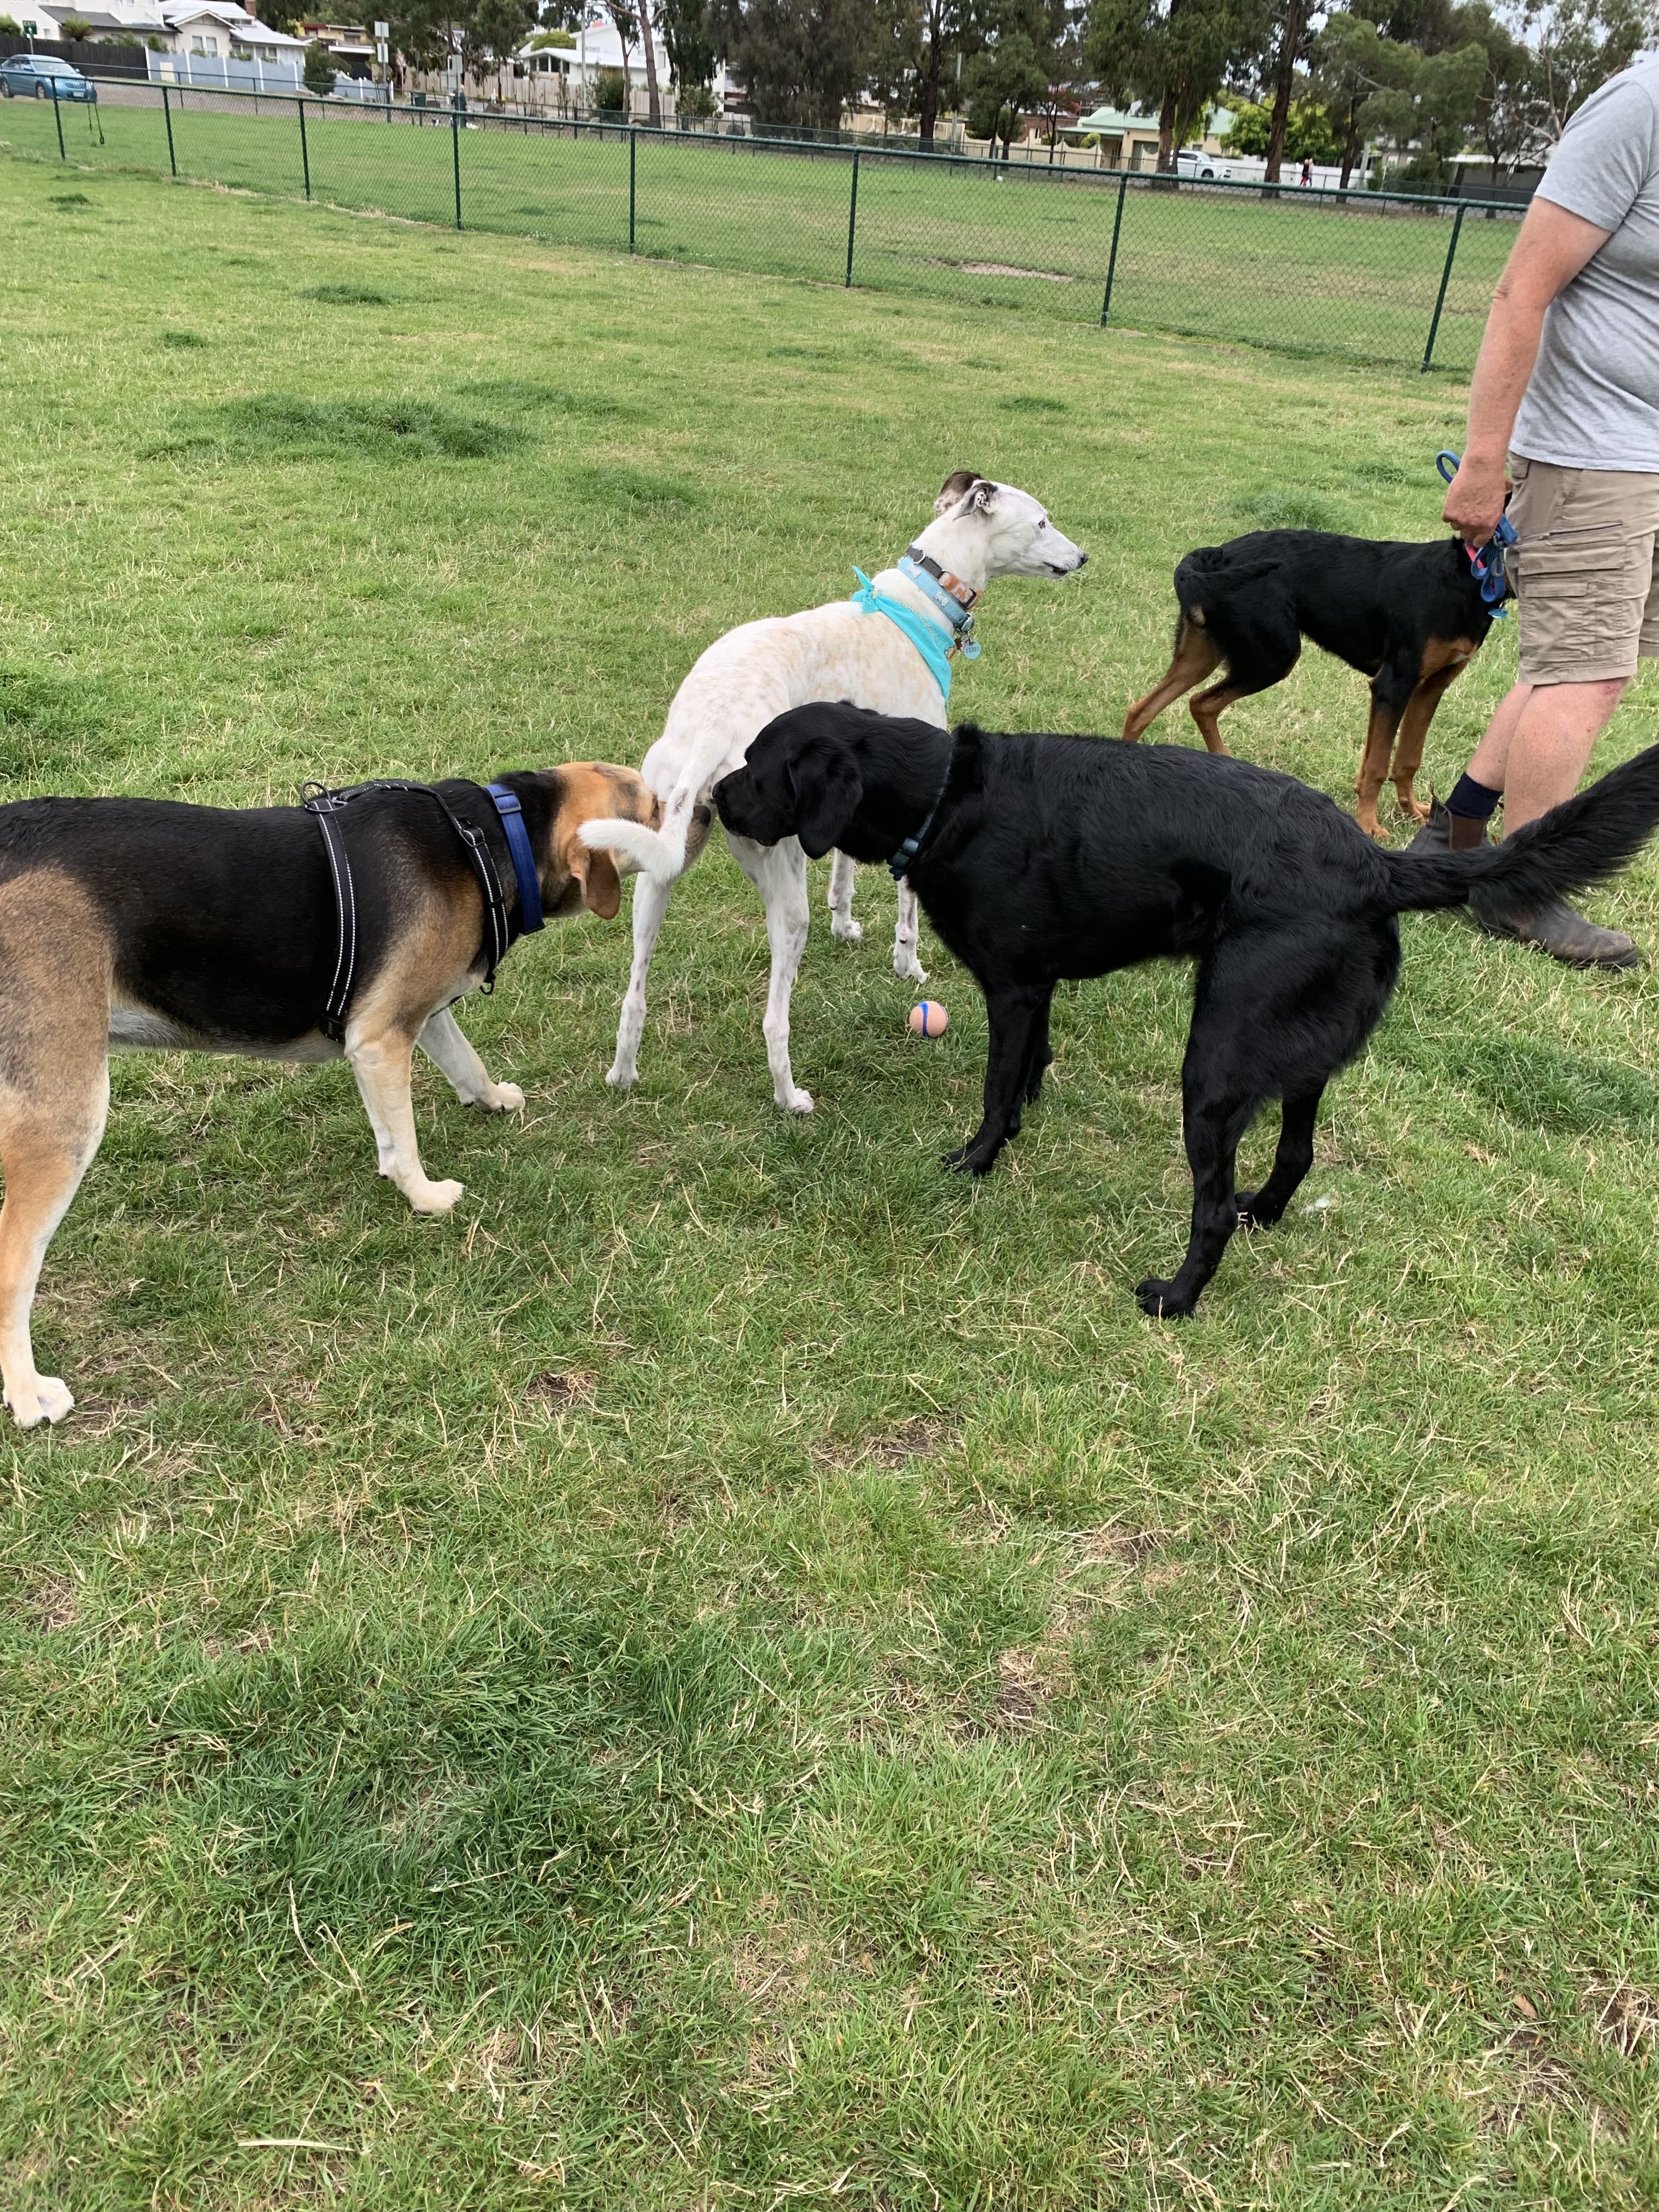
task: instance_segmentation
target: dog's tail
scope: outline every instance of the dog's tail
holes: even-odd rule
[[[633,862],[635,867],[660,884],[669,884],[683,872],[686,863],[686,823],[684,816],[676,823],[670,819],[660,830],[623,817],[598,817],[581,823],[578,833],[580,842],[590,849],[611,851]]]
[[[588,848],[613,851],[660,884],[671,884],[697,858],[706,841],[712,818],[708,806],[696,805],[696,784],[683,779],[670,793],[663,805],[660,825],[656,828],[623,817],[599,817],[581,823],[578,835]]]
[[[1462,905],[1476,889],[1499,894],[1524,912],[1565,893],[1581,891],[1617,872],[1635,857],[1659,824],[1659,744],[1607,774],[1583,792],[1507,836],[1498,845],[1465,852],[1376,853],[1382,869],[1386,901],[1394,911],[1428,910]]]
[[[1211,592],[1218,578],[1223,578],[1229,589],[1254,583],[1276,573],[1283,564],[1279,555],[1241,558],[1231,545],[1200,547],[1188,553],[1176,567],[1173,586],[1183,615],[1191,616]]]

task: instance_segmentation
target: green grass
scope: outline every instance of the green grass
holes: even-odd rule
[[[0,1439],[0,2201],[23,2208],[434,2206],[1014,2208],[1636,2206],[1657,2192],[1654,1386],[1659,1028],[1652,978],[1571,975],[1441,916],[1407,921],[1402,986],[1370,1053],[1332,1089],[1305,1193],[1280,1233],[1237,1241],[1193,1323],[1144,1322],[1129,1286],[1179,1255],[1188,1198],[1177,1104],[1188,979],[1169,966],[1062,992],[1054,1084],[992,1179],[970,1188],[937,1165],[974,1115],[985,1029],[976,994],[923,932],[948,1036],[919,1046],[888,963],[891,888],[866,872],[857,949],[815,926],[795,1000],[795,1069],[820,1102],[809,1121],[775,1114],[759,1037],[765,939],[748,886],[712,851],[677,897],[659,948],[639,1091],[602,1085],[628,957],[627,927],[580,921],[520,948],[466,1026],[530,1104],[512,1123],[468,1116],[428,1069],[416,1092],[426,1164],[469,1186],[450,1221],[416,1220],[384,1182],[346,1072],[151,1055],[118,1062],[108,1138],[49,1256],[36,1343],[81,1401],[59,1431]],[[695,653],[732,622],[830,598],[906,542],[947,470],[967,463],[1031,486],[1092,555],[1075,585],[996,586],[954,703],[992,725],[1110,731],[1164,661],[1176,556],[1297,502],[1337,525],[1431,535],[1457,392],[1180,343],[419,228],[100,173],[63,210],[52,168],[3,163],[0,753],[8,793],[113,789],[252,802],[324,781],[642,756]],[[1364,722],[1361,680],[1312,653],[1285,686],[1229,716],[1235,750],[1346,794]],[[1514,670],[1507,629],[1446,699],[1427,764],[1445,789]],[[1644,861],[1593,909],[1659,945],[1659,870]],[[1597,752],[1603,768],[1654,735],[1649,667]]]
[[[1109,266],[1114,267],[1111,316],[1121,324],[1301,353],[1411,367],[1421,362],[1445,264],[1451,222],[1353,195],[1346,210],[1297,198],[1168,191],[1138,181],[1119,212],[1119,183],[1109,175],[866,155],[860,162],[853,270],[858,287],[955,300],[976,314],[988,306],[1089,324],[1100,319]],[[291,198],[308,193],[330,204],[453,225],[458,183],[465,225],[623,252],[629,247],[630,189],[635,247],[641,255],[842,283],[847,270],[852,167],[845,151],[778,153],[743,142],[565,135],[471,125],[456,135],[441,116],[417,128],[349,108],[307,103],[303,138],[295,102],[174,93],[169,124],[153,91],[110,87],[98,112],[65,112],[64,143],[72,163],[144,168]],[[1513,219],[1465,221],[1436,337],[1435,360],[1448,370],[1471,368],[1492,289],[1515,234]],[[23,100],[0,114],[0,141],[56,161],[58,137],[49,107]]]

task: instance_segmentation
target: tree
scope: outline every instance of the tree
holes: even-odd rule
[[[968,105],[969,134],[994,142],[1000,136],[1006,159],[1023,112],[1040,106],[1048,93],[1049,74],[1028,33],[1016,31],[1005,35],[974,58],[964,71],[962,88]]]
[[[1303,59],[1308,40],[1310,9],[1309,0],[1281,0],[1275,70],[1275,92],[1271,114],[1264,181],[1273,185],[1279,182],[1297,65]]]
[[[643,47],[647,96],[647,122],[653,127],[661,127],[661,105],[656,64],[653,22],[649,0],[640,0],[637,22]]]
[[[717,64],[714,42],[704,0],[659,0],[654,19],[662,32],[673,82],[682,97],[678,104],[687,112],[684,95],[696,88],[709,87]]]
[[[1084,46],[1085,58],[1099,78],[1105,95],[1121,102],[1137,98],[1157,106],[1159,121],[1158,169],[1173,172],[1176,153],[1237,64],[1261,48],[1266,27],[1262,0],[1093,0]]]
[[[1283,141],[1283,154],[1293,161],[1310,161],[1322,164],[1335,162],[1341,150],[1330,117],[1315,98],[1301,97],[1291,101]],[[1224,143],[1226,152],[1256,158],[1266,156],[1273,118],[1272,108],[1261,105],[1249,105],[1237,112]],[[1304,95],[1309,88],[1306,78],[1300,82]]]
[[[1399,90],[1379,93],[1372,105],[1376,121],[1400,151],[1413,146],[1418,149],[1403,173],[1407,182],[1438,185],[1444,181],[1449,156],[1462,148],[1467,125],[1474,120],[1486,77],[1486,57],[1483,46],[1473,40],[1454,49],[1413,56],[1405,48],[1398,50],[1409,70],[1408,80]]]
[[[307,46],[303,66],[303,81],[308,90],[325,98],[332,93],[337,74],[328,49],[319,39]]]
[[[1415,62],[1408,50],[1382,35],[1376,25],[1360,15],[1332,13],[1311,45],[1312,82],[1317,96],[1324,102],[1340,149],[1342,188],[1347,187],[1366,138],[1372,133],[1374,103],[1379,94],[1402,88],[1409,81]]]
[[[845,105],[860,90],[867,73],[872,26],[867,0],[726,0],[720,36],[727,64],[744,82],[762,121],[819,128],[837,127]]]
[[[946,55],[969,55],[983,41],[979,27],[972,20],[971,0],[874,0],[870,88],[891,117],[916,117],[923,144],[932,144],[936,136]]]
[[[1553,143],[1573,113],[1595,90],[1624,67],[1652,38],[1651,7],[1644,9],[1641,0],[1553,0],[1529,6],[1522,20],[1522,33],[1534,54],[1534,94],[1535,121],[1547,143]]]

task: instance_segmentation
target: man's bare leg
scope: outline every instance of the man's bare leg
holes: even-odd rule
[[[1504,793],[1505,834],[1573,795],[1594,744],[1623,696],[1628,678],[1612,678],[1580,683],[1543,685],[1516,684],[1500,704],[1466,770],[1479,784]]]

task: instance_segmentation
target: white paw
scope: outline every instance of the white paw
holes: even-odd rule
[[[607,1072],[605,1080],[608,1086],[624,1091],[632,1087],[636,1079],[636,1067],[618,1059]]]
[[[896,952],[894,961],[894,972],[897,978],[920,983],[927,981],[927,974],[914,952],[900,954]]]
[[[42,1419],[55,1424],[71,1410],[75,1403],[72,1394],[60,1378],[37,1376],[32,1389],[20,1389],[15,1399],[9,1392],[6,1398],[17,1426],[27,1429],[38,1425]]]
[[[810,1093],[799,1087],[793,1086],[787,1091],[777,1095],[776,1103],[783,1110],[805,1115],[814,1111],[814,1102]]]
[[[492,1112],[510,1113],[521,1110],[525,1105],[525,1094],[518,1085],[508,1083],[503,1083],[495,1085],[477,1102]]]
[[[849,943],[858,943],[862,938],[861,926],[854,917],[833,915],[831,923],[832,936],[839,940]]]
[[[447,1179],[441,1181],[428,1181],[405,1189],[405,1194],[413,1211],[422,1214],[438,1215],[448,1212],[464,1194],[465,1186],[459,1181]]]

